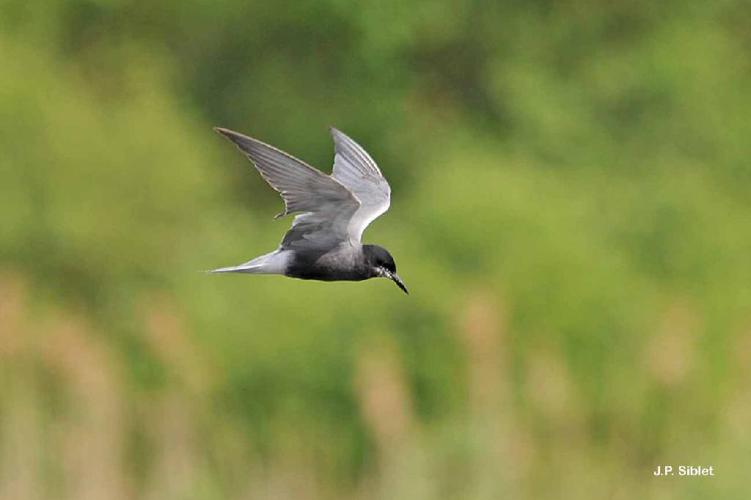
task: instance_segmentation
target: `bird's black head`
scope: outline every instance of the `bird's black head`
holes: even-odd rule
[[[385,248],[375,245],[363,245],[363,252],[366,264],[371,272],[373,277],[384,277],[390,279],[395,282],[398,287],[408,294],[408,290],[396,272],[396,265],[394,260],[390,253]]]

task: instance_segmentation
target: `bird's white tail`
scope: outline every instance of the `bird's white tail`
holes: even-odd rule
[[[263,273],[261,266],[251,266],[247,264],[240,264],[242,265],[219,268],[208,271],[210,273]]]
[[[287,252],[274,251],[270,253],[260,256],[240,265],[220,268],[209,271],[211,273],[238,273],[261,274],[283,274],[286,269],[286,263],[288,259]]]

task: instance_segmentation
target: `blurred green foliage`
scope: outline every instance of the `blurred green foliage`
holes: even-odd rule
[[[352,2],[329,0],[288,2],[72,0],[0,1],[0,380],[0,499],[72,498],[748,498],[751,413],[751,198],[751,10],[743,0],[694,1]],[[199,271],[240,262],[274,248],[288,224],[271,219],[282,203],[238,153],[210,130],[215,125],[236,129],[286,150],[329,172],[333,148],[326,129],[333,124],[359,141],[379,163],[393,187],[392,209],[366,232],[365,240],[389,248],[412,294],[406,298],[389,282],[317,283],[271,277],[207,276]],[[656,464],[715,465],[715,478],[652,478]]]

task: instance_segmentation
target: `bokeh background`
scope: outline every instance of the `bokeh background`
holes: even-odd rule
[[[3,500],[62,499],[519,499],[748,498],[751,493],[751,46],[751,10],[745,0],[489,1],[289,1],[0,0],[0,496]],[[335,124],[366,147],[393,185],[392,209],[366,232],[365,240],[389,248],[412,295],[404,296],[391,282],[322,283],[267,277],[205,275],[202,270],[241,262],[275,248],[290,220],[273,221],[282,203],[233,146],[211,131],[216,124],[254,135],[329,172],[334,150],[326,127]],[[653,478],[652,470],[662,464],[715,466],[714,478]]]

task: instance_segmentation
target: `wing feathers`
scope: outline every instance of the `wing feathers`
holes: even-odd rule
[[[359,207],[359,203],[353,194],[341,183],[298,159],[274,147],[252,138],[227,129],[215,129],[234,143],[251,161],[267,183],[282,195],[286,209],[276,217],[302,211],[294,220],[290,229],[285,235],[280,246],[283,249],[295,247],[316,248],[331,248],[337,244],[349,239],[347,230],[350,219]]]
[[[335,145],[336,154],[342,156],[346,161],[349,168],[357,171],[363,175],[370,175],[382,177],[381,172],[374,160],[370,157],[366,151],[353,140],[345,134],[337,129],[332,127],[331,132]],[[336,177],[337,173],[335,164],[334,176]]]
[[[295,247],[306,248],[330,248],[345,241],[360,242],[362,233],[369,223],[387,210],[390,203],[390,187],[373,159],[355,141],[336,129],[331,129],[336,151],[333,172],[330,177],[297,158],[258,140],[224,128],[214,128],[217,132],[229,139],[249,158],[266,182],[282,196],[286,209],[276,217],[300,211],[280,245],[282,249]]]
[[[316,211],[324,204],[339,203],[351,204],[356,203],[351,193],[343,186],[326,175],[302,161],[274,147],[252,138],[227,129],[218,128],[214,129],[229,139],[242,151],[246,154],[269,185],[280,193],[285,203],[285,211],[279,216],[297,212]]]
[[[331,131],[335,144],[335,158],[332,176],[350,190],[358,199],[360,206],[350,221],[348,227],[348,233],[354,241],[360,242],[363,231],[372,221],[387,211],[390,205],[390,187],[377,165],[364,149],[353,140],[339,130],[332,127]]]

